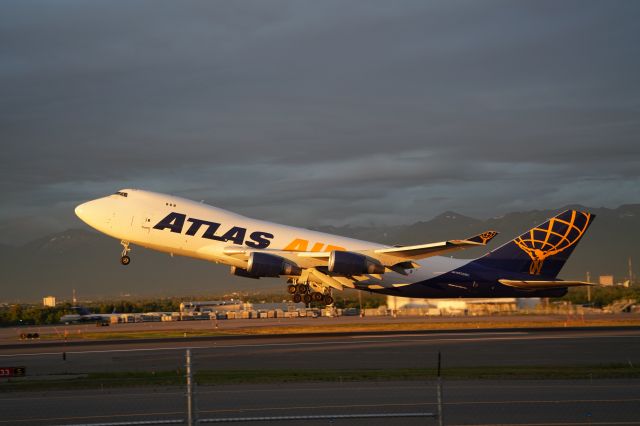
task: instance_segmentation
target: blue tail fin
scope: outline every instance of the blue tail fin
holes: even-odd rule
[[[575,210],[567,210],[550,219],[473,262],[480,265],[496,269],[533,275],[543,276],[547,278],[555,278],[594,219],[596,215]]]
[[[70,308],[74,311],[78,314],[81,315],[90,315],[91,313],[88,309],[82,306],[75,306]]]

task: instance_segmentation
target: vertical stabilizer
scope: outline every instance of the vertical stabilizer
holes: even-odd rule
[[[593,214],[575,210],[567,210],[550,219],[473,262],[473,263],[492,268],[550,278],[555,278],[558,274],[595,217]]]

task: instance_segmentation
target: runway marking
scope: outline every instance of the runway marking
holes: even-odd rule
[[[5,398],[0,397],[0,402],[11,401],[32,401],[44,399],[45,400],[51,400],[58,399],[60,400],[71,399],[75,400],[80,399],[87,399],[96,398],[100,399],[111,398],[126,398],[149,397],[149,390],[145,392],[113,393],[108,393],[102,392],[99,394],[88,394],[84,393],[80,395],[53,395],[31,396],[25,396]],[[161,396],[184,395],[185,391],[158,392],[154,390],[153,395],[156,396]],[[198,394],[203,394],[208,393],[199,391]]]
[[[403,385],[389,386],[382,386],[378,382],[375,389],[370,386],[347,386],[295,387],[296,391],[305,392],[350,391],[378,392],[381,389],[385,391],[389,391],[398,390],[402,391],[409,390],[414,390],[422,392],[435,392],[435,378],[433,384],[418,386],[407,386]],[[512,385],[500,383],[500,389],[524,389],[528,390],[535,389],[559,389],[557,388],[571,389],[575,388],[584,389],[583,379],[575,379],[581,382],[570,385],[564,384],[542,385]],[[214,394],[219,393],[223,394],[236,393],[272,393],[282,390],[278,387],[272,387],[261,389],[237,389],[203,390],[200,386],[198,394]],[[617,384],[599,385],[588,384],[589,389],[597,390],[624,389],[630,389],[634,390],[640,388],[640,383],[634,384]],[[486,385],[466,386],[459,386],[452,382],[447,382],[446,386],[448,390],[469,389],[486,389]],[[225,385],[228,386],[242,386],[240,385]]]
[[[617,422],[613,421],[599,422],[587,421],[589,422],[562,422],[540,423],[515,423],[509,422],[508,424],[512,426],[569,426],[592,425],[637,425],[640,423],[637,421],[621,421]],[[455,425],[451,426],[500,426],[505,424],[503,423],[474,424],[467,423]]]
[[[165,412],[143,413],[111,414],[88,416],[51,417],[41,418],[26,418],[22,419],[0,420],[0,423],[32,422],[37,421],[60,421],[77,420],[94,419],[105,418],[124,417],[133,416],[137,417],[146,416],[153,416],[184,415],[184,411],[174,411],[172,412]]]
[[[267,407],[262,407],[234,409],[201,410],[202,413],[239,412],[271,411],[294,410],[325,409],[332,408],[338,409],[353,408],[390,407],[408,407],[437,405],[437,402],[431,401],[427,402],[406,403],[358,404],[305,405],[297,406]],[[551,403],[555,404],[570,403],[590,403],[599,402],[603,403],[632,402],[640,401],[640,399],[608,400],[589,399],[585,400],[578,400],[537,400],[490,401],[480,402],[473,401],[463,402],[444,403],[444,405],[462,405],[485,404],[502,404],[525,403]]]
[[[402,337],[410,337],[414,338],[419,337],[432,337],[437,338],[440,336],[466,336],[489,335],[523,335],[530,334],[530,332],[517,331],[519,332],[469,332],[447,333],[438,333],[437,335],[426,333],[393,334],[392,336],[388,335],[377,335],[355,336],[350,336],[350,338],[355,339],[377,338]]]
[[[494,401],[469,401],[447,402],[442,403],[445,405],[481,405],[504,404],[553,404],[576,403],[613,403],[636,402],[640,402],[640,398],[628,398],[626,399],[570,399],[560,400],[556,399],[552,400],[516,400]]]
[[[76,351],[62,350],[54,352],[42,352],[11,354],[0,354],[0,357],[9,358],[7,357],[27,356],[54,355],[58,356],[63,352],[70,354],[86,354],[109,353],[143,352],[158,351],[180,351],[188,349],[224,349],[247,348],[288,347],[311,346],[340,345],[357,345],[365,343],[377,344],[382,342],[379,340],[362,340],[358,341],[334,341],[312,342],[280,343],[251,344],[229,345],[186,346],[176,347],[144,348],[118,349],[92,350],[84,350]],[[458,339],[443,339],[415,340],[408,339],[404,340],[389,340],[385,343],[421,342],[425,342],[453,340],[460,340]]]
[[[432,401],[430,402],[402,403],[374,404],[342,404],[320,405],[309,405],[274,407],[263,407],[232,409],[200,410],[199,413],[220,413],[249,412],[295,410],[323,410],[332,408],[339,409],[393,407],[409,407],[437,405]],[[615,400],[605,399],[581,399],[559,400],[521,400],[499,401],[465,401],[445,403],[444,405],[513,404],[552,404],[575,403],[608,403],[639,402],[639,398]],[[133,413],[85,416],[81,416],[50,418],[28,418],[22,419],[0,420],[0,423],[30,422],[37,421],[60,421],[92,419],[111,417],[144,416],[158,416],[179,415],[184,413],[180,411],[174,411],[172,412]],[[596,423],[592,422],[584,423],[562,423],[555,422],[551,423],[518,423],[519,426],[567,425],[598,424],[637,424],[637,422],[616,422]],[[496,423],[486,425],[496,425]]]
[[[58,399],[62,400],[67,399],[116,398],[149,397],[148,388],[137,392],[115,392],[84,393],[80,395],[46,395],[10,397],[0,396],[0,401],[18,401],[46,399],[47,400]],[[258,389],[228,389],[228,387],[241,386],[236,384],[225,385],[225,389],[210,389],[205,390],[206,386],[198,388],[198,395],[263,393],[271,393],[283,390],[277,386]],[[294,388],[299,392],[355,391],[362,392],[379,392],[379,387],[373,388],[369,386],[327,386],[313,387],[306,386]],[[583,388],[585,384],[581,382],[577,384],[527,385],[517,385],[501,384],[501,388],[520,389],[534,389]],[[393,385],[380,388],[385,391],[402,390],[402,391],[413,390],[421,392],[435,392],[433,385]],[[640,383],[618,383],[605,385],[589,384],[589,389],[636,389],[640,387]],[[459,386],[454,382],[448,382],[447,389],[485,389],[487,386],[471,385]],[[168,391],[154,391],[153,396],[161,396],[184,395],[184,391]],[[471,403],[483,404],[492,402],[475,401]],[[457,404],[468,404],[463,401]],[[519,402],[514,400],[505,402]],[[625,400],[610,400],[614,401],[627,401]]]
[[[353,345],[367,343],[374,344],[378,344],[382,342],[381,340],[352,340],[309,342],[271,343],[228,345],[218,345],[216,341],[213,344],[204,346],[184,346],[176,347],[144,348],[116,349],[94,350],[78,350],[72,351],[61,349],[55,352],[41,352],[10,354],[0,354],[0,358],[37,356],[48,355],[59,355],[63,352],[70,354],[124,353],[131,352],[170,351],[193,349],[224,349],[247,348],[289,347],[312,346],[341,345]],[[575,336],[538,336],[524,332],[525,336],[521,335],[506,337],[461,338],[399,339],[390,339],[383,342],[386,343],[405,343],[409,342],[418,343],[432,343],[452,341],[452,342],[467,341],[471,342],[476,341],[533,340],[561,340],[584,339],[640,338],[640,335],[631,335]],[[110,345],[107,340],[104,345]],[[145,344],[141,340],[138,344]]]
[[[410,407],[428,405],[434,405],[437,403],[416,402],[418,403],[399,403],[365,404],[343,404],[321,405],[281,406],[283,407],[261,407],[237,409],[226,409],[204,410],[199,411],[203,413],[220,413],[243,412],[272,411],[295,410],[323,409],[332,408],[340,409],[359,408],[390,407]]]

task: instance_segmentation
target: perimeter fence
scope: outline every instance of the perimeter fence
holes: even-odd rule
[[[367,425],[514,424],[611,424],[640,424],[640,382],[635,359],[629,358],[629,365],[622,371],[634,374],[603,378],[597,374],[609,367],[577,369],[574,376],[508,379],[518,368],[504,369],[500,379],[480,377],[453,378],[450,373],[455,367],[439,370],[438,352],[425,352],[422,363],[434,365],[429,371],[398,364],[406,345],[396,338],[377,343],[365,357],[380,357],[370,365],[381,366],[377,371],[347,369],[326,370],[327,365],[340,367],[338,358],[323,361],[330,348],[324,345],[295,346],[274,341],[257,344],[241,342],[223,350],[214,346],[185,348],[176,343],[167,343],[167,347],[147,349],[121,349],[116,345],[57,352],[0,356],[2,364],[26,367],[26,378],[0,379],[0,425],[128,425],[232,423],[236,424]],[[367,360],[359,351],[363,339],[354,339],[348,350],[338,352],[356,358],[349,365],[364,364]],[[468,352],[464,356],[481,364],[490,361],[480,352]],[[539,371],[558,371],[541,366]],[[449,349],[449,360],[455,356]],[[237,366],[249,367],[238,371]]]

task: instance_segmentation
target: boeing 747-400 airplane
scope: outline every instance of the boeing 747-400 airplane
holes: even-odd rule
[[[87,308],[80,306],[75,306],[68,309],[75,313],[63,315],[60,319],[60,322],[64,324],[79,323],[86,322],[90,322],[109,323],[112,317],[120,315],[116,313],[109,314],[91,313]]]
[[[441,298],[533,297],[556,297],[564,295],[570,286],[591,285],[587,282],[558,280],[557,275],[594,218],[592,214],[575,210],[567,210],[481,257],[473,260],[464,260],[441,256],[461,249],[486,245],[497,233],[489,231],[469,238],[398,247],[364,241],[253,219],[215,207],[175,196],[134,189],[122,189],[114,194],[79,205],[75,210],[78,217],[97,230],[121,241],[124,248],[121,255],[121,264],[130,264],[131,244],[177,255],[187,256],[229,265],[232,274],[246,278],[281,277],[288,278],[288,290],[294,301],[333,303],[332,291],[350,288],[404,297]]]

